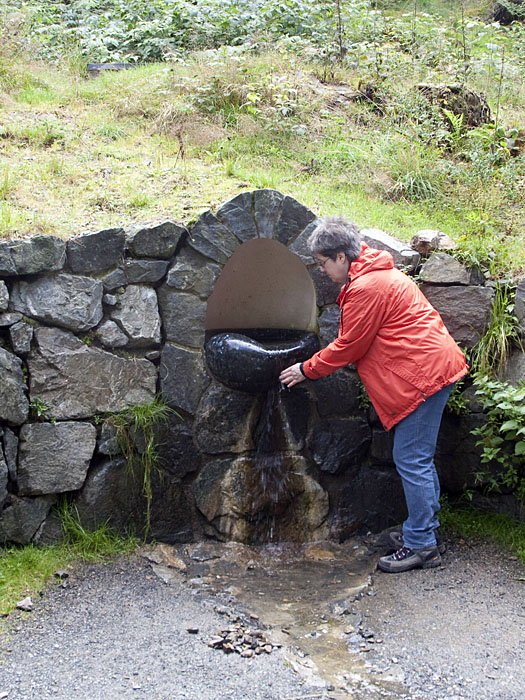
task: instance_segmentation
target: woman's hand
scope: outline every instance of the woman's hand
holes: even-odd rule
[[[297,363],[283,370],[279,376],[279,380],[288,387],[291,387],[298,383],[304,381],[305,377],[302,373],[300,369],[300,363]]]

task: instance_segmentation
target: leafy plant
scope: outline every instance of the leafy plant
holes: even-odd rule
[[[32,418],[39,420],[44,420],[49,412],[50,408],[43,400],[38,397],[33,398],[29,405]]]
[[[157,449],[157,441],[156,430],[158,426],[168,421],[171,415],[180,415],[165,403],[161,396],[157,395],[153,401],[149,403],[131,405],[121,412],[107,416],[108,421],[115,427],[119,446],[133,475],[139,474],[142,479],[142,491],[146,501],[144,540],[148,536],[151,526],[151,508],[153,495],[152,480],[154,473],[161,474],[159,457]]]
[[[483,448],[481,459],[482,464],[496,467],[496,471],[489,469],[481,470],[476,477],[478,481],[487,484],[489,490],[501,491],[502,486],[512,491],[521,502],[525,501],[525,383],[515,386],[485,377],[478,376],[476,380],[477,394],[487,415],[487,422],[482,426],[473,430],[472,434],[480,438],[476,444]]]
[[[460,416],[470,413],[468,403],[463,394],[464,386],[464,382],[460,381],[455,384],[455,385],[446,405],[447,412]]]
[[[471,365],[473,371],[489,377],[495,377],[501,369],[505,368],[510,352],[513,346],[523,349],[519,320],[513,314],[513,303],[509,286],[498,284],[495,291],[491,319],[487,330],[472,352]]]

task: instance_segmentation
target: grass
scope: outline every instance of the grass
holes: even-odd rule
[[[242,46],[196,51],[176,60],[87,79],[81,54],[65,53],[59,67],[37,59],[39,47],[27,41],[23,22],[3,34],[8,38],[0,50],[0,237],[13,238],[47,232],[66,238],[82,232],[162,217],[188,222],[246,189],[271,187],[297,198],[320,215],[335,213],[348,216],[361,227],[381,229],[405,241],[420,229],[441,229],[453,239],[476,239],[475,247],[465,244],[462,249],[484,261],[496,251],[496,274],[518,274],[525,269],[524,156],[495,164],[490,159],[490,135],[461,141],[462,152],[448,152],[445,122],[413,89],[417,82],[454,82],[462,68],[457,8],[436,0],[418,4],[417,32],[412,34],[411,3],[385,1],[377,6],[386,13],[380,21],[359,19],[357,35],[351,25],[346,26],[353,42],[344,61],[330,65],[309,40],[283,37],[275,43],[261,41],[257,51]],[[511,30],[481,23],[476,18],[484,14],[479,2],[465,2],[465,10],[470,22],[467,39],[472,60],[467,74],[469,88],[486,92],[494,114],[498,103],[500,122],[508,129],[525,125],[523,66],[519,48],[525,42],[517,27]],[[376,87],[377,100],[362,103],[340,98],[340,88],[350,92],[371,80]],[[503,45],[507,55],[501,91],[499,58]],[[417,40],[417,57],[410,45]]]
[[[440,512],[440,520],[444,529],[449,532],[467,539],[488,538],[495,542],[505,550],[513,552],[525,567],[525,523],[520,523],[506,515],[494,513],[484,513],[477,510],[472,506],[463,504],[453,505],[446,501]]]
[[[64,534],[64,540],[57,545],[45,547],[31,546],[0,548],[0,615],[6,615],[16,607],[17,602],[29,595],[35,598],[48,584],[57,570],[75,566],[78,562],[100,562],[117,556],[131,553],[136,547],[139,541],[132,536],[121,537],[114,534],[105,524],[90,532],[81,526],[75,509],[64,501],[58,509]]]

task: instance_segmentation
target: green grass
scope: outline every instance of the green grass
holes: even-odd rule
[[[87,531],[80,523],[75,510],[64,502],[58,509],[64,533],[64,539],[60,544],[46,547],[39,547],[32,545],[21,547],[0,548],[0,615],[6,615],[16,607],[17,602],[29,595],[34,598],[49,584],[56,570],[74,566],[78,562],[95,562],[107,560],[119,555],[129,554],[136,548],[138,541],[133,536],[121,537],[114,534],[105,524],[94,531]]]
[[[462,503],[455,505],[445,501],[440,512],[440,520],[444,530],[467,539],[488,538],[497,543],[500,547],[517,555],[521,562],[525,567],[525,523],[520,523],[506,515],[494,513],[486,513],[476,510],[473,506]]]

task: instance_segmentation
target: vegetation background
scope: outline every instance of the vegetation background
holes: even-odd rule
[[[519,21],[505,27],[488,20],[491,5],[481,0],[321,0],[315,4],[302,0],[81,0],[8,0],[0,10],[0,236],[6,239],[48,232],[65,237],[108,226],[125,225],[158,215],[188,221],[245,189],[272,187],[295,197],[320,214],[344,214],[363,227],[376,227],[406,241],[419,229],[441,229],[457,242],[463,258],[501,277],[525,270],[524,224],[525,156],[510,154],[519,129],[525,127],[524,100],[525,25]],[[439,85],[459,84],[487,96],[493,122],[472,129],[459,117],[428,102],[415,87],[423,82]],[[85,68],[89,62],[124,62],[137,67],[90,78]]]

